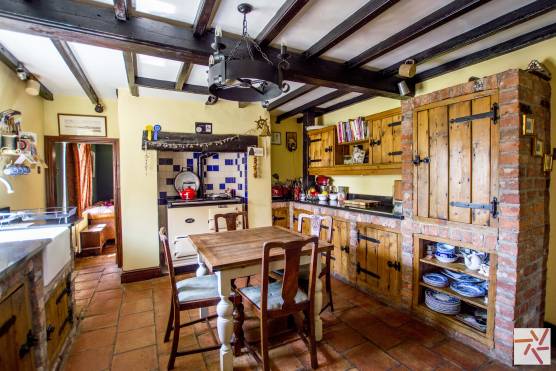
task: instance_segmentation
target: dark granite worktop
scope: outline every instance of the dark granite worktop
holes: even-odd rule
[[[20,265],[42,251],[51,240],[50,238],[43,238],[45,239],[40,239],[24,241],[6,242],[0,243],[0,280],[9,274]]]
[[[56,227],[65,226],[70,227],[80,222],[83,219],[74,214],[73,216],[66,218],[57,219],[43,220],[23,221],[18,218],[9,223],[5,224],[0,224],[0,233],[5,230],[11,230],[33,228]]]

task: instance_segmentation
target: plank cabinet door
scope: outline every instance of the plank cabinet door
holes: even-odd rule
[[[401,267],[400,262],[399,251],[400,241],[397,233],[375,228],[367,225],[358,225],[359,239],[359,243],[357,249],[357,261],[356,265],[357,277],[357,285],[370,290],[379,292],[385,295],[394,297],[399,296],[401,279],[400,274]]]
[[[336,141],[335,134],[335,126],[331,126],[330,129],[325,130],[321,134],[321,159],[322,157],[321,166],[326,167],[335,165],[335,161],[334,150]]]
[[[272,225],[275,226],[279,226],[285,228],[289,228],[289,208],[285,207],[282,207],[278,208],[273,208],[272,211]]]
[[[497,93],[493,92],[479,93],[417,109],[414,115],[414,157],[415,161],[414,192],[414,212],[415,216],[486,226],[496,226],[496,219],[488,209],[471,208],[465,204],[489,205],[498,194],[498,180],[497,175],[499,143],[498,124],[487,115],[497,101]]]
[[[306,214],[312,214],[312,212],[307,210],[294,208],[293,213],[293,228],[296,232],[297,231],[298,225],[298,215],[303,213]],[[302,223],[302,227],[301,234],[309,236],[310,234],[311,229],[310,224],[310,220],[308,219],[304,219]]]
[[[321,167],[323,158],[322,145],[322,136],[320,131],[316,133],[308,133],[308,141],[309,139],[308,148],[308,157],[309,155],[308,166],[311,167]]]
[[[351,252],[350,245],[349,227],[350,227],[349,222],[342,220],[334,219],[333,222],[334,229],[333,233],[334,255],[335,260],[333,266],[335,273],[350,282],[355,282],[354,255],[355,252]]]
[[[370,121],[371,133],[370,163],[375,164],[401,163],[401,114],[394,114],[381,118],[375,119]]]

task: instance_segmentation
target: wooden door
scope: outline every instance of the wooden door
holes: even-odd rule
[[[333,220],[334,232],[333,236],[334,254],[335,259],[334,264],[334,272],[349,282],[355,282],[353,262],[353,255],[350,248],[350,238],[349,233],[350,227],[350,223],[343,220],[335,219]]]
[[[312,214],[312,212],[302,209],[300,209],[294,208],[293,213],[293,228],[296,232],[297,231],[298,225],[298,215],[303,213],[306,214]],[[304,219],[302,223],[302,228],[301,233],[304,235],[310,236],[310,230],[311,232],[310,224],[310,220],[308,219]]]
[[[278,208],[273,208],[272,211],[272,225],[275,226],[279,226],[285,228],[289,228],[289,208],[287,207],[282,207]]]
[[[380,143],[383,135],[382,130],[382,119],[377,119],[372,121],[371,122],[371,142],[370,157],[369,162],[373,164],[382,164],[382,151]]]
[[[401,114],[400,109],[394,109],[366,117],[370,124],[371,134],[371,138],[370,142],[371,146],[369,157],[369,163],[374,164],[378,164],[401,163]]]
[[[308,157],[309,155],[308,166],[311,167],[321,167],[322,165],[323,154],[322,151],[322,136],[320,131],[313,133],[307,133],[309,142],[308,145]]]
[[[60,342],[59,340],[60,336],[58,335],[59,331],[59,320],[57,307],[56,302],[56,298],[58,293],[56,288],[47,301],[45,305],[46,319],[47,341],[47,352],[48,362],[51,367],[56,357],[58,348]]]
[[[23,347],[27,342],[28,334],[32,336],[28,302],[26,290],[26,286],[22,285],[0,303],[0,370],[19,371],[34,369],[33,354],[31,347],[28,352]]]
[[[334,153],[335,141],[335,126],[332,126],[328,129],[324,130],[321,134],[321,155],[322,160],[320,165],[324,167],[333,166],[335,163],[334,159],[335,159]]]
[[[419,156],[420,162],[415,161],[414,196],[414,214],[421,217],[486,226],[496,226],[496,218],[489,210],[470,208],[468,204],[483,205],[488,206],[498,194],[497,178],[499,139],[498,124],[488,115],[497,102],[497,93],[492,91],[469,95],[417,109],[414,115],[414,157]]]

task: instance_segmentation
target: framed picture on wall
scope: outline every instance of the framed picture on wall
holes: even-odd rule
[[[106,116],[80,115],[71,114],[58,114],[58,121],[59,135],[64,136],[86,136],[107,137],[107,121]]]
[[[534,137],[532,141],[532,149],[533,153],[532,154],[537,157],[542,157],[544,153],[544,145],[543,141],[535,137]]]
[[[276,145],[280,145],[281,143],[281,133],[279,132],[272,132],[271,139],[271,144]]]
[[[297,132],[286,132],[286,146],[288,150],[288,151],[292,152],[296,150],[297,148]]]
[[[524,114],[526,113],[522,114],[522,135],[525,136],[531,136],[535,134],[534,125],[535,121],[531,114]]]

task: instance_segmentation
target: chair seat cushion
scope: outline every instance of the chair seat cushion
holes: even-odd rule
[[[218,285],[218,280],[216,275],[212,274],[213,275],[208,275],[190,278],[182,280],[176,282],[179,302],[182,303],[198,300],[210,299],[215,298],[219,298]]]
[[[276,281],[268,285],[268,292],[267,309],[277,309],[281,308],[284,302],[281,295],[282,287],[282,282]],[[257,306],[259,309],[261,304],[261,286],[248,286],[240,289],[241,293]],[[308,300],[308,297],[306,293],[299,289],[298,290],[295,297],[295,303],[300,303]]]

